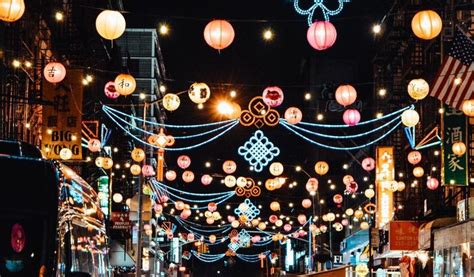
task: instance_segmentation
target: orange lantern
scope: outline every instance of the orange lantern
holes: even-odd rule
[[[362,210],[356,210],[354,214],[354,217],[358,219],[362,218],[364,214]]]
[[[264,222],[260,222],[258,225],[258,229],[263,230],[265,230],[267,226],[266,225]]]
[[[354,181],[354,178],[350,175],[345,175],[343,178],[343,182],[346,186],[350,185],[350,183]]]
[[[410,164],[415,165],[419,163],[421,161],[422,157],[421,153],[418,151],[412,151],[408,154],[407,158]]]
[[[235,35],[234,29],[230,23],[224,20],[213,20],[206,25],[204,32],[204,38],[207,44],[213,48],[217,50],[221,50],[229,46],[233,42]]]
[[[279,211],[280,209],[280,204],[278,202],[274,201],[272,203],[271,201],[270,208],[272,211]]]
[[[25,9],[25,7],[24,0],[0,0],[0,20],[7,22],[13,22],[18,20],[23,16]]]
[[[49,62],[45,67],[43,71],[44,76],[47,81],[54,84],[61,82],[65,78],[66,74],[66,70],[64,66],[61,63],[57,62]]]
[[[107,170],[112,168],[113,164],[113,160],[112,159],[108,157],[104,157],[103,160],[103,162],[102,167]]]
[[[181,155],[180,157],[179,155],[177,162],[178,165],[181,169],[185,169],[189,167],[191,163],[191,159],[186,155]]]
[[[302,207],[306,209],[311,207],[312,203],[310,199],[303,199],[302,202]]]
[[[96,139],[90,139],[88,142],[88,149],[92,152],[99,152],[101,147],[101,143],[100,140]]]
[[[421,167],[415,167],[413,170],[413,175],[416,177],[422,177],[424,174],[424,169]]]
[[[139,165],[135,164],[131,166],[130,169],[131,174],[135,176],[139,175],[141,172],[141,167]]]
[[[455,155],[460,156],[464,155],[466,152],[466,145],[462,142],[457,142],[452,145],[452,150]]]
[[[214,224],[215,220],[211,217],[210,217],[206,218],[206,220],[207,224],[211,225]]]
[[[184,182],[189,183],[193,182],[194,178],[194,173],[192,171],[186,170],[188,171],[184,171],[182,175],[182,178]]]
[[[142,168],[142,172],[143,176],[148,177],[155,175],[155,170],[154,172],[153,166],[149,165],[143,165]]]
[[[470,99],[468,100],[464,100],[462,104],[462,110],[466,116],[470,117],[474,117],[474,99]]]
[[[224,162],[222,168],[223,166],[223,171],[228,174],[231,174],[235,172],[237,168],[237,166],[235,162],[231,160],[228,160]]]
[[[114,82],[115,84],[116,91],[122,95],[125,96],[132,94],[135,91],[136,87],[136,81],[134,77],[129,74],[121,74],[116,77],[116,78]]]
[[[298,123],[301,122],[302,118],[302,113],[300,109],[295,107],[289,107],[285,112],[284,117],[289,124],[293,124],[293,125]]]
[[[275,162],[271,164],[269,168],[270,173],[274,176],[280,176],[283,172],[284,168],[282,163],[278,162]]]
[[[131,157],[135,162],[139,162],[143,161],[145,157],[145,153],[143,149],[139,148],[134,148],[131,153]]]
[[[175,205],[176,210],[180,211],[184,209],[185,207],[185,205],[183,201],[177,201],[176,200]]]
[[[327,173],[329,170],[329,165],[324,161],[318,161],[315,165],[315,167],[314,168],[316,173],[322,176],[323,175],[327,174]]]
[[[166,170],[165,176],[168,181],[174,181],[176,179],[177,175],[175,171],[173,170],[168,170],[167,172]]]
[[[354,103],[357,97],[357,92],[353,86],[349,85],[340,85],[336,90],[335,97],[337,102],[341,105],[345,107]]]
[[[416,36],[422,39],[429,40],[434,38],[438,36],[442,29],[442,20],[440,16],[436,12],[432,10],[424,10],[416,13],[412,20],[411,24],[412,30]]]

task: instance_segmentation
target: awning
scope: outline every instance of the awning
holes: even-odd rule
[[[456,222],[456,218],[452,217],[447,217],[449,218],[441,218],[422,224],[419,229],[418,240],[418,248],[421,250],[428,250],[433,249],[433,241],[432,230],[452,224]]]
[[[111,266],[118,267],[131,267],[135,266],[135,263],[133,259],[124,249],[118,242],[114,241],[111,244],[110,251],[109,249],[110,257],[110,262]]]

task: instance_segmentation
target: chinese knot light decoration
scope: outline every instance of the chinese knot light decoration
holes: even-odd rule
[[[136,81],[134,77],[129,74],[119,74],[116,78],[114,82],[116,91],[122,95],[127,96],[131,94],[135,91],[136,87]]]
[[[43,71],[44,76],[47,81],[54,84],[61,82],[65,78],[66,74],[66,70],[64,66],[61,63],[57,62],[49,62],[45,67]]]
[[[424,169],[421,167],[415,167],[413,170],[413,175],[416,177],[422,177],[424,174]]]
[[[462,104],[462,110],[466,116],[470,117],[474,117],[474,99],[470,99],[468,100],[464,100]]]
[[[429,179],[428,177],[427,184],[427,188],[431,190],[435,190],[437,189],[439,185],[439,180],[438,182],[437,178],[431,177]]]
[[[264,90],[262,95],[263,99],[264,102],[269,106],[273,108],[281,105],[284,99],[284,94],[281,88],[280,88],[276,86],[271,86],[273,87],[268,87]]]
[[[188,95],[192,102],[196,104],[202,104],[206,102],[209,99],[211,94],[210,89],[208,85],[204,83],[193,83],[190,87],[188,91]]]
[[[324,161],[319,161],[315,164],[314,168],[316,173],[322,176],[323,175],[327,174],[327,173],[329,170],[329,165]]]
[[[207,24],[204,30],[204,38],[207,44],[213,48],[217,50],[221,50],[227,48],[233,42],[235,35],[234,30],[232,26],[228,21],[222,20],[213,20]]]
[[[272,203],[271,201],[270,208],[272,211],[279,211],[280,209],[280,204],[278,202],[274,201]]]
[[[13,22],[18,20],[23,16],[25,9],[25,7],[24,0],[0,0],[0,20],[7,22]]]
[[[303,199],[302,202],[302,207],[306,209],[310,207],[311,207],[312,203],[310,199]]]
[[[317,21],[310,26],[307,32],[307,39],[309,43],[314,49],[319,50],[324,50],[330,48],[335,42],[337,37],[337,33],[336,29],[333,24],[327,21]]]
[[[428,95],[429,91],[429,84],[423,79],[414,79],[409,82],[407,89],[408,93],[410,97],[416,100],[421,100],[425,98]]]
[[[177,162],[178,166],[182,169],[185,169],[189,167],[191,163],[191,160],[189,156],[185,155],[182,155],[178,157]]]
[[[202,176],[201,179],[201,183],[204,185],[208,185],[212,182],[213,178],[214,177],[209,176],[211,175],[206,174]]]
[[[124,32],[126,28],[126,23],[125,19],[121,13],[117,11],[109,10],[104,10],[97,16],[96,21],[96,29],[100,36],[104,38],[109,40],[113,40],[119,38]]]
[[[289,107],[285,112],[284,116],[288,123],[291,124],[296,124],[302,121],[302,113],[300,109],[295,107]]]
[[[416,13],[412,20],[411,25],[413,33],[419,38],[426,40],[432,39],[438,36],[442,29],[442,20],[440,16],[436,12],[432,10],[424,10]]]
[[[345,111],[343,115],[343,120],[346,125],[350,126],[354,126],[358,124],[360,122],[361,116],[358,110],[354,109],[349,109]]]
[[[115,99],[119,97],[120,95],[121,94],[117,92],[115,88],[115,82],[111,81],[108,81],[104,87],[104,94],[105,94],[107,98],[111,99]]]
[[[415,165],[419,163],[421,161],[422,157],[421,153],[418,151],[412,151],[408,154],[407,158],[409,163],[413,165]]]
[[[410,127],[414,127],[419,121],[419,115],[417,111],[413,110],[406,110],[402,113],[401,118],[402,122],[405,126]]]
[[[194,173],[192,171],[186,170],[188,171],[184,171],[182,175],[182,178],[184,182],[189,183],[193,182],[194,178]]]
[[[170,111],[174,111],[178,109],[180,105],[180,99],[178,95],[171,93],[167,93],[163,98],[162,100],[163,106],[166,110]]]
[[[306,184],[306,189],[311,195],[311,193],[315,193],[318,189],[318,185],[319,183],[317,179],[315,178],[309,178]]]
[[[155,175],[155,172],[152,166],[150,165],[143,165],[142,168],[142,172],[143,176],[148,177]]]
[[[59,154],[60,158],[64,160],[68,160],[72,158],[73,153],[72,152],[69,148],[62,148]]]
[[[457,142],[452,145],[452,150],[455,155],[460,156],[464,155],[466,152],[466,147],[465,143],[461,142]]]
[[[235,172],[237,168],[237,166],[235,162],[231,160],[228,160],[224,162],[222,167],[224,172],[227,174],[231,174]]]
[[[361,165],[362,163],[362,168],[367,171],[372,171],[375,167],[375,160],[373,158],[369,157],[363,159]]]
[[[280,176],[283,172],[284,169],[283,164],[282,164],[279,162],[275,162],[271,164],[269,168],[270,173],[274,176]]]
[[[340,85],[336,90],[335,95],[336,101],[341,105],[345,107],[350,105],[354,103],[356,100],[357,96],[357,92],[353,86],[349,85]]]
[[[88,149],[92,152],[99,152],[101,147],[101,143],[100,140],[96,139],[90,139],[88,142]]]
[[[169,181],[174,181],[176,179],[177,175],[175,171],[173,170],[167,170],[165,174],[165,178]]]
[[[143,161],[145,157],[145,153],[143,149],[139,148],[134,148],[131,153],[132,160],[136,161],[134,162],[139,162]]]

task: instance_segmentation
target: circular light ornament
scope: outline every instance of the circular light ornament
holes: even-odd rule
[[[135,164],[130,167],[130,171],[132,175],[137,176],[141,173],[141,167],[139,165]]]
[[[163,98],[162,100],[163,106],[166,110],[170,111],[174,111],[178,109],[180,105],[180,100],[179,96],[173,93],[167,93]]]
[[[302,118],[302,113],[300,109],[295,107],[289,107],[285,112],[284,117],[288,123],[293,125],[298,123],[301,122]]]
[[[239,187],[243,188],[247,186],[247,178],[243,177],[238,177],[236,181],[236,185]]]
[[[302,202],[302,207],[306,209],[311,207],[312,203],[310,199],[303,199]]]
[[[339,222],[337,222],[333,224],[333,226],[337,232],[338,232],[342,231],[344,226]]]
[[[349,85],[340,85],[336,90],[335,95],[336,101],[341,105],[345,107],[348,106],[352,104],[356,101],[357,97],[357,92],[353,86]]]
[[[264,222],[260,222],[258,225],[258,228],[261,230],[265,230],[267,226]]]
[[[165,174],[165,178],[169,181],[174,181],[176,179],[177,175],[176,171],[172,170],[167,170]]]
[[[356,210],[354,213],[354,217],[358,219],[362,218],[364,214],[362,210]]]
[[[278,202],[274,201],[272,203],[271,201],[270,208],[271,210],[276,212],[277,211],[281,210],[280,209],[280,204]]]
[[[452,145],[452,151],[455,155],[460,156],[464,155],[466,152],[466,145],[462,142],[457,142]]]
[[[283,172],[284,168],[282,163],[278,162],[274,162],[270,165],[269,169],[270,173],[274,176],[280,176]]]
[[[375,160],[373,158],[369,157],[363,159],[361,165],[362,163],[362,168],[367,171],[373,171],[371,170],[375,169]]]
[[[224,172],[227,174],[232,174],[236,171],[237,167],[236,163],[235,162],[231,160],[228,160],[224,162],[222,167]]]
[[[400,192],[404,190],[406,186],[404,182],[403,181],[399,181],[398,184],[398,189],[396,189]]]
[[[423,176],[424,174],[424,169],[421,167],[415,167],[413,170],[413,174],[415,177],[419,177],[418,178]]]
[[[145,157],[145,153],[143,149],[139,148],[134,148],[131,153],[131,158],[136,162],[141,162],[143,161]]]
[[[49,62],[45,67],[43,71],[44,76],[47,81],[54,84],[58,83],[64,80],[64,79],[66,75],[66,70],[62,63],[56,62]]]
[[[126,28],[126,23],[125,19],[121,13],[117,11],[109,10],[104,10],[97,16],[96,21],[96,29],[100,36],[104,38],[109,40],[113,40],[119,38],[124,32]]]
[[[329,169],[329,166],[327,162],[323,161],[318,161],[315,165],[314,167],[315,171],[317,174],[322,176],[328,173]]]
[[[401,117],[402,123],[407,127],[413,127],[419,122],[420,118],[418,112],[414,110],[406,110],[402,113]]]
[[[360,122],[361,116],[359,111],[355,109],[347,109],[343,114],[343,120],[346,125],[350,126],[354,126],[358,124]]]
[[[207,44],[213,48],[217,50],[221,50],[226,48],[231,45],[234,39],[235,35],[234,30],[232,26],[228,21],[222,20],[213,20],[207,24],[204,30],[204,38]]]
[[[120,95],[121,94],[117,92],[115,88],[115,82],[111,81],[108,81],[104,87],[104,94],[105,94],[107,98],[111,99],[115,99],[119,97]]]
[[[437,178],[431,177],[429,179],[428,177],[427,184],[427,188],[431,190],[436,190],[438,188],[439,184],[439,182]]]
[[[318,186],[319,182],[316,178],[309,178],[306,184],[306,190],[310,193],[314,193],[318,190]]]
[[[73,153],[72,152],[69,148],[66,147],[61,149],[59,154],[60,158],[64,160],[68,160],[72,158]]]
[[[407,157],[409,163],[413,165],[415,165],[419,163],[422,159],[422,156],[420,152],[415,150],[410,152]]]
[[[25,9],[25,7],[24,0],[0,0],[0,20],[7,22],[13,22],[18,20],[23,16]]]
[[[425,98],[429,93],[429,88],[430,90],[429,84],[423,79],[414,79],[409,82],[407,89],[408,93],[410,97],[416,100],[421,100]]]
[[[208,203],[208,211],[213,212],[217,210],[217,204],[213,202],[209,202],[211,203]]]
[[[213,177],[208,174],[206,174],[201,177],[201,182],[202,184],[208,186],[206,185],[210,185],[213,179]]]
[[[412,20],[411,25],[413,33],[419,38],[426,40],[432,39],[438,36],[442,29],[442,20],[440,16],[436,12],[432,10],[423,10],[416,13]]]
[[[283,225],[283,221],[279,219],[275,222],[275,226],[280,227]]]
[[[132,75],[128,74],[119,74],[116,78],[114,82],[116,91],[121,95],[126,96],[130,95],[131,94],[135,91],[136,87],[136,81],[134,77]]]
[[[113,201],[116,203],[121,203],[123,199],[123,198],[122,194],[118,193],[114,193],[112,199],[113,197]]]
[[[335,42],[337,37],[337,33],[336,29],[333,24],[328,21],[317,21],[310,26],[307,32],[307,39],[309,43],[314,49],[319,50],[324,50],[330,48]]]
[[[101,143],[100,140],[96,139],[90,139],[88,142],[88,149],[92,152],[99,152],[101,147]]]
[[[209,238],[210,243],[212,243],[212,244],[216,242],[216,238],[217,239],[215,235],[210,235]]]
[[[375,192],[374,189],[368,188],[370,189],[366,189],[364,192],[364,195],[369,199],[373,198],[375,196]]]
[[[289,232],[291,231],[292,227],[290,224],[285,224],[283,227],[284,231]]]
[[[210,89],[208,85],[204,83],[193,83],[190,87],[188,91],[188,95],[192,102],[193,102],[197,104],[202,104],[206,102],[209,99],[211,95]]]
[[[182,177],[183,181],[187,183],[190,183],[194,181],[194,177],[195,177],[193,172],[188,170],[187,170],[183,172]]]
[[[191,160],[189,156],[185,155],[182,155],[178,157],[177,162],[178,166],[182,169],[185,169],[189,167],[191,163]]]
[[[281,105],[284,99],[284,94],[281,88],[280,88],[276,86],[271,86],[273,87],[268,87],[264,90],[262,95],[263,99],[264,102],[269,106],[273,108]]]
[[[470,117],[474,117],[474,99],[470,99],[468,100],[464,100],[462,104],[462,110],[466,116]]]
[[[358,264],[355,269],[357,277],[364,277],[368,275],[369,274],[369,270],[366,264],[364,263],[360,263],[362,264]]]
[[[227,175],[229,176],[226,176],[224,180],[224,184],[228,187],[231,188],[235,186],[237,182],[236,178],[232,175]]]
[[[348,208],[347,210],[346,208],[345,214],[349,216],[352,216],[354,214],[354,210],[352,208]]]

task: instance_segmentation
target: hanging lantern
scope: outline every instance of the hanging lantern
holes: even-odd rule
[[[321,225],[319,229],[320,229],[321,233],[326,233],[328,228],[326,225]]]
[[[327,162],[323,161],[319,161],[315,164],[314,168],[316,173],[322,176],[323,175],[327,174],[327,173],[329,170],[329,166]]]
[[[290,224],[285,224],[283,227],[284,231],[289,232],[291,231],[292,227]]]
[[[289,107],[285,112],[284,117],[289,124],[298,124],[302,119],[302,113],[300,109],[295,107]]]
[[[336,90],[335,95],[336,101],[341,105],[345,107],[348,106],[352,104],[356,101],[357,97],[357,92],[353,86],[349,85],[340,85]]]
[[[438,188],[439,182],[437,179],[438,178],[431,177],[429,179],[428,177],[427,184],[427,188],[431,190],[436,190]]]
[[[364,221],[360,223],[360,226],[361,230],[365,230],[369,229],[370,226],[369,225],[367,222]]]
[[[237,166],[235,162],[231,160],[228,160],[224,162],[222,167],[224,172],[228,174],[231,174],[235,172],[237,168]]]
[[[358,124],[360,122],[361,116],[358,110],[354,109],[349,109],[345,111],[343,115],[343,120],[347,126],[354,126]]]
[[[134,164],[130,167],[130,171],[132,175],[137,176],[141,173],[141,167],[139,165],[135,164]]]
[[[305,215],[303,214],[299,214],[301,215],[298,215],[297,219],[300,225],[304,225],[306,223],[307,219]]]
[[[120,95],[121,94],[117,92],[115,88],[115,82],[111,81],[108,81],[104,87],[104,94],[105,94],[107,98],[111,99],[115,99],[119,97]]]
[[[279,219],[275,222],[275,226],[280,227],[283,225],[283,221]]]
[[[173,170],[167,170],[165,174],[166,179],[169,181],[174,181],[176,179],[177,175],[177,173]]]
[[[345,218],[341,220],[341,224],[344,226],[348,226],[349,224],[349,220]]]
[[[352,208],[348,208],[347,210],[346,208],[345,214],[349,216],[352,216],[354,214],[354,210]]]
[[[343,182],[346,186],[350,185],[350,183],[354,181],[354,178],[350,175],[345,175],[343,178]]]
[[[207,185],[211,184],[211,183],[213,179],[210,175],[206,174],[201,177],[201,182],[202,184],[207,186]]]
[[[404,190],[406,186],[404,182],[403,181],[399,181],[398,184],[398,188],[396,189],[400,192]]]
[[[415,167],[413,170],[413,175],[416,177],[422,177],[424,174],[424,169],[421,167]]]
[[[180,105],[180,99],[178,95],[172,93],[168,93],[163,97],[162,102],[164,108],[169,111],[174,111],[178,109]]]
[[[362,218],[364,214],[362,210],[356,210],[354,213],[354,217],[358,219]]]
[[[207,84],[203,83],[193,83],[190,87],[188,91],[188,95],[192,102],[196,103],[197,104],[202,104],[206,102],[209,99],[211,94],[210,89]]]
[[[275,215],[270,215],[269,220],[270,223],[274,224],[278,219],[279,218]]]
[[[191,171],[188,170],[183,172],[182,177],[183,181],[187,183],[190,183],[194,181],[194,173]]]
[[[260,221],[257,219],[253,219],[251,222],[252,227],[257,227]]]
[[[264,102],[269,106],[273,108],[281,105],[284,99],[284,95],[282,89],[276,86],[272,86],[274,87],[268,87],[264,90],[262,95],[263,99]]]
[[[185,205],[183,201],[178,200],[178,201],[175,202],[175,209],[179,211],[183,210],[185,207]]]
[[[310,199],[303,199],[302,202],[302,207],[306,209],[311,207],[312,203]]]
[[[192,213],[190,209],[183,209],[183,210],[180,215],[180,218],[185,219],[189,218],[189,217],[191,214]]]
[[[457,142],[452,145],[452,151],[455,155],[460,156],[464,155],[466,152],[466,145],[462,142]]]
[[[13,22],[18,20],[23,16],[25,9],[25,7],[24,0],[0,0],[0,20],[7,22]]]
[[[195,239],[195,235],[192,233],[188,233],[187,236],[187,240],[190,241],[194,241]]]
[[[283,172],[284,168],[282,163],[278,162],[274,162],[270,165],[269,169],[270,173],[274,176],[280,176]]]
[[[375,167],[375,160],[373,158],[369,157],[363,159],[361,163],[363,169],[367,171],[372,171]]]
[[[234,30],[232,26],[228,21],[222,20],[213,20],[207,24],[204,30],[204,38],[207,44],[213,48],[217,50],[221,50],[227,48],[233,42],[235,35]]]
[[[417,111],[413,110],[406,110],[402,113],[401,117],[402,123],[407,127],[414,127],[419,121],[419,115]]]
[[[236,119],[240,118],[241,114],[241,109],[240,105],[234,102],[232,103],[231,104],[232,108],[232,112],[231,113],[227,115],[229,119]]]
[[[239,221],[236,220],[231,222],[231,226],[234,228],[238,228],[240,224]]]
[[[211,212],[213,212],[217,210],[217,204],[213,202],[209,202],[211,203],[208,203],[208,210]]]
[[[306,184],[306,189],[310,194],[314,193],[313,194],[318,190],[318,185],[319,183],[317,179],[315,178],[309,178]]]
[[[216,236],[212,234],[212,235],[209,236],[209,242],[213,244],[214,243],[215,243],[217,238],[216,237]]]
[[[117,11],[109,10],[104,10],[97,16],[96,23],[96,29],[100,36],[104,38],[109,40],[113,40],[119,38],[124,32],[126,28],[126,23],[125,19],[121,13]]]
[[[237,182],[235,177],[231,175],[229,175],[225,177],[224,182],[225,185],[230,188],[234,187],[236,185],[236,181]]]
[[[101,143],[100,140],[96,139],[90,139],[88,142],[88,149],[92,152],[99,152],[101,147]]]
[[[65,78],[66,74],[66,70],[64,66],[61,63],[57,62],[49,62],[45,67],[43,71],[44,76],[47,81],[54,84],[61,82]]]
[[[271,201],[270,208],[271,210],[276,212],[277,211],[281,210],[280,209],[280,204],[278,202],[274,201],[272,203]]]
[[[324,50],[330,48],[335,42],[337,37],[337,33],[336,29],[333,24],[328,21],[317,21],[310,26],[307,32],[307,39],[309,43],[314,49],[319,50]]]
[[[143,165],[142,168],[142,172],[143,176],[148,177],[155,175],[155,172],[152,166],[150,165]]]
[[[364,192],[364,195],[369,199],[373,198],[375,195],[375,191],[373,189],[369,188],[370,189],[366,189]]]
[[[327,217],[327,221],[331,222],[335,220],[335,214],[331,212],[326,215]]]
[[[62,148],[59,154],[60,158],[64,160],[68,160],[72,158],[73,153],[72,152],[69,148]]]
[[[139,148],[134,148],[131,153],[131,158],[136,162],[142,162],[145,158],[145,153],[143,149]]]
[[[340,204],[343,202],[343,198],[342,195],[338,194],[337,194],[333,196],[333,201],[334,203],[339,205]]]
[[[409,82],[407,89],[408,93],[410,97],[416,100],[421,100],[425,98],[429,93],[429,84],[423,79],[414,79]]]
[[[102,157],[97,157],[95,160],[95,165],[100,168],[104,167],[103,166],[103,162],[104,158]]]
[[[136,81],[134,77],[132,75],[128,74],[119,74],[116,78],[114,82],[116,91],[121,95],[126,96],[130,95],[131,94],[135,91],[136,87]]]
[[[358,185],[357,182],[353,181],[351,182],[347,185],[346,186],[346,191],[349,193],[356,193],[358,189]]]
[[[258,235],[256,235],[251,238],[252,243],[256,243],[261,241],[261,237]]]
[[[412,20],[411,25],[413,33],[419,38],[426,40],[432,39],[438,36],[442,29],[442,20],[440,16],[436,12],[432,10],[424,10],[415,14]]]
[[[470,99],[468,100],[464,100],[462,104],[462,110],[466,116],[470,117],[474,117],[474,99]]]
[[[266,225],[264,222],[260,222],[258,225],[258,229],[262,230],[262,231],[266,229],[267,226]]]
[[[237,186],[243,188],[246,186],[247,186],[247,178],[243,177],[238,177],[236,181]]]
[[[276,189],[278,189],[279,185],[280,185],[277,179],[275,178],[271,178],[273,179],[267,179],[265,183],[265,188],[270,191],[272,191]]]
[[[160,204],[155,204],[154,207],[153,207],[156,214],[161,215],[163,211],[163,206]]]
[[[337,222],[333,224],[334,229],[338,232],[342,231],[343,229],[343,225],[339,222]]]
[[[191,160],[189,156],[185,155],[182,155],[178,157],[177,162],[178,166],[182,169],[185,169],[189,167],[191,163]]]
[[[412,151],[408,154],[407,158],[410,164],[415,165],[419,163],[421,161],[422,157],[421,153],[418,151]]]

